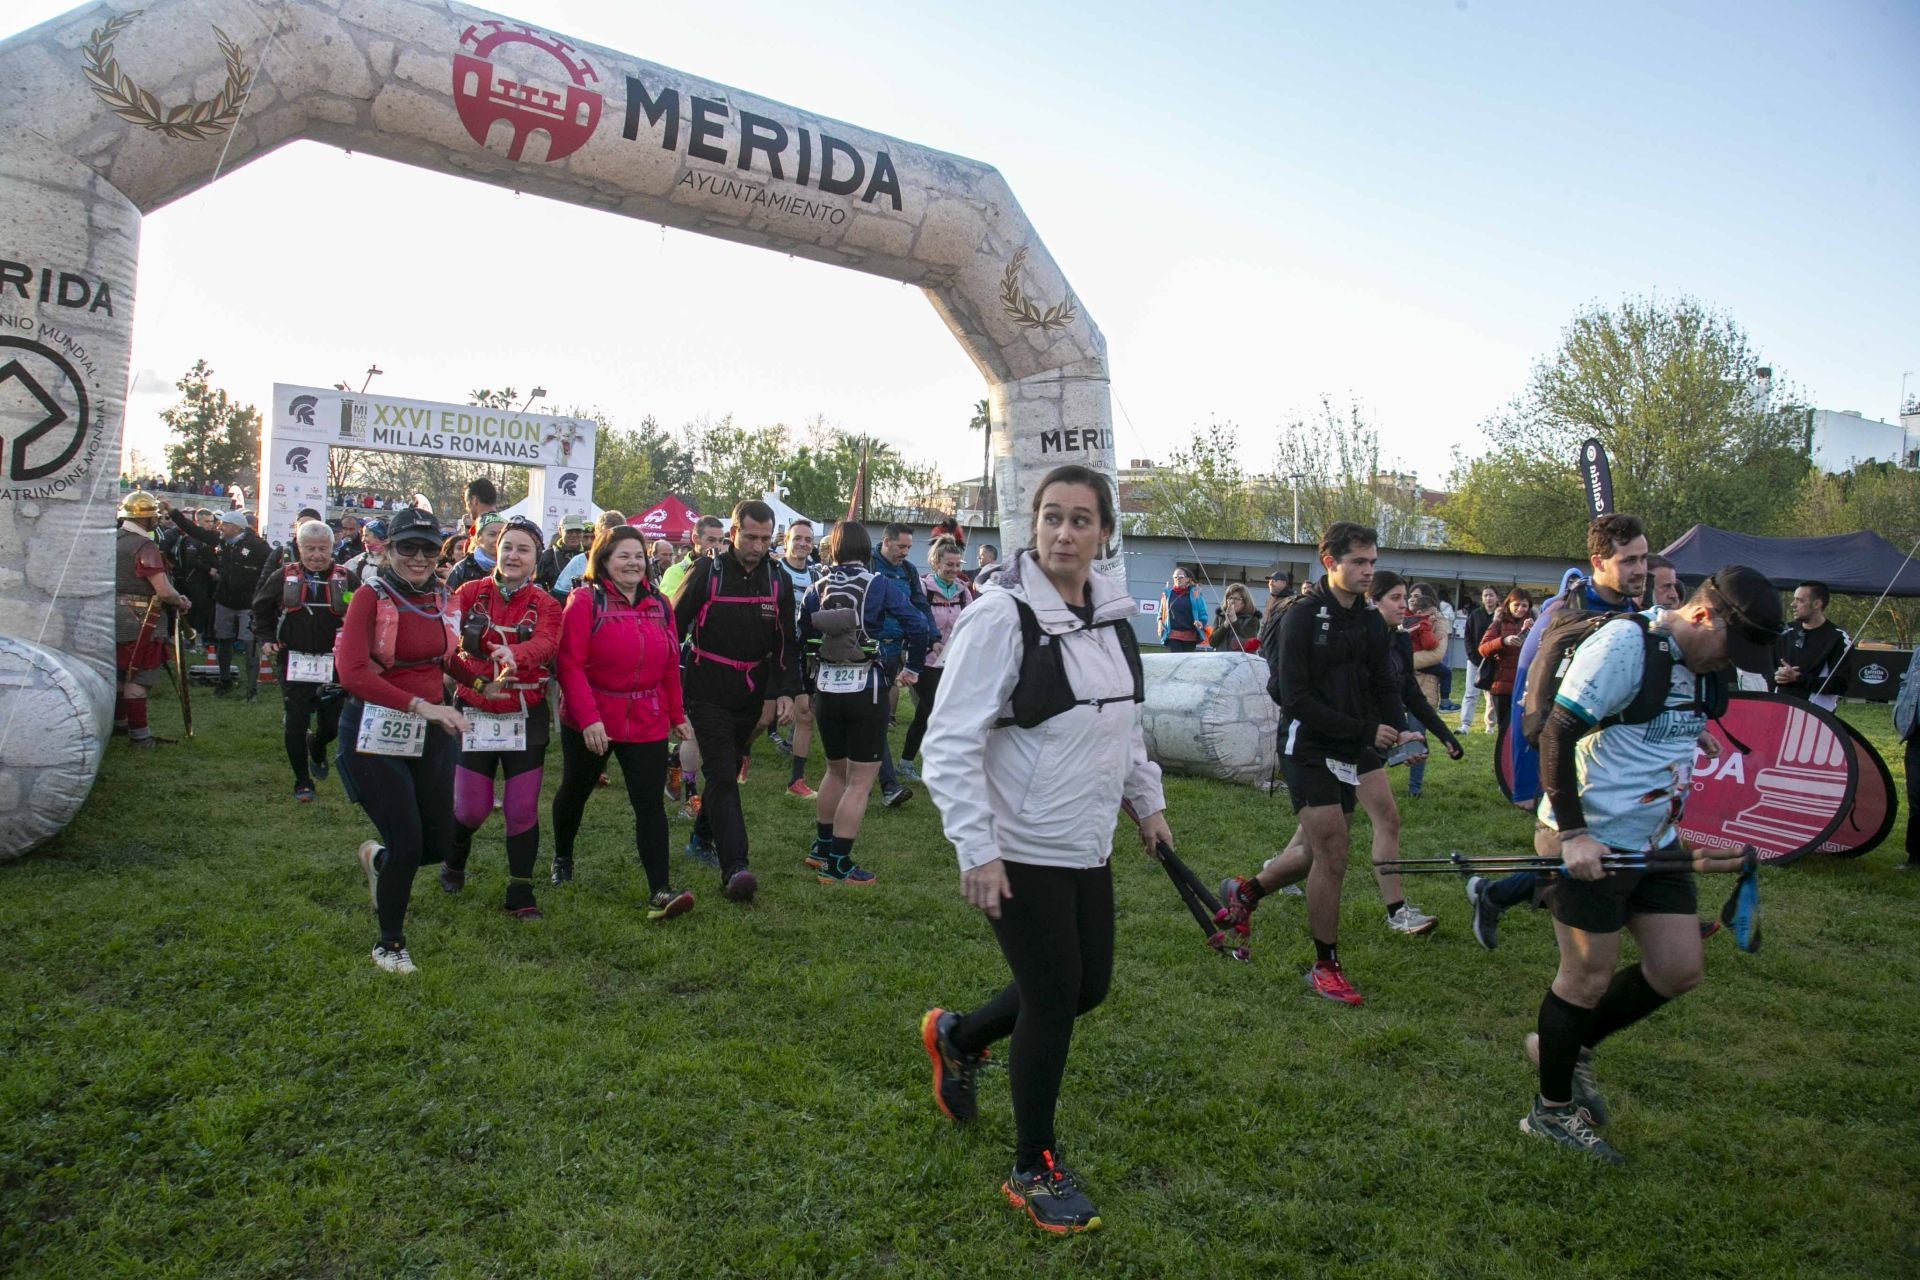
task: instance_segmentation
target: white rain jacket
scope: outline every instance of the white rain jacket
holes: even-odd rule
[[[1127,700],[1095,706],[1079,705],[1031,729],[994,727],[998,719],[1011,716],[1010,701],[1023,656],[1016,596],[1026,601],[1043,631],[1057,639],[1076,699],[1131,698],[1132,678],[1118,639],[1108,627],[1090,630],[1067,608],[1030,551],[1022,551],[961,614],[945,648],[941,686],[922,747],[922,774],[964,871],[999,858],[1015,862],[1085,869],[1103,865],[1110,859],[1114,825],[1123,797],[1142,819],[1165,809],[1160,769],[1146,754],[1139,704]],[[1129,624],[1137,606],[1123,588],[1098,572],[1091,575],[1094,621]]]

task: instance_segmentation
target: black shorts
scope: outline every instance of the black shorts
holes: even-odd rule
[[[818,693],[812,698],[815,730],[828,760],[845,760],[855,763],[878,763],[882,759],[889,709],[886,695],[871,684],[868,689],[855,693]]]
[[[1351,814],[1355,810],[1356,786],[1343,781],[1330,771],[1323,757],[1299,757],[1282,754],[1281,759],[1282,774],[1297,814],[1307,807],[1339,805],[1343,813]],[[1383,768],[1380,756],[1370,751],[1361,753],[1353,765],[1355,778]]]
[[[1546,892],[1545,899],[1556,921],[1587,933],[1618,933],[1634,916],[1662,914],[1696,916],[1699,902],[1692,870],[1676,868],[1647,871],[1616,871],[1597,881],[1583,881],[1560,875]]]

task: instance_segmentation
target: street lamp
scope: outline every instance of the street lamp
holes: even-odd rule
[[[1291,540],[1296,546],[1299,542],[1300,527],[1299,522],[1299,488],[1301,481],[1305,478],[1303,473],[1295,471],[1289,474],[1292,482],[1292,531]]]
[[[363,394],[370,383],[372,377],[380,375],[384,372],[375,364],[370,364],[358,393]],[[352,389],[346,381],[333,383],[334,389],[345,392]]]
[[[529,397],[517,412],[516,416],[524,414],[530,405],[537,400],[544,400],[548,394],[546,388],[535,385],[531,390]]]

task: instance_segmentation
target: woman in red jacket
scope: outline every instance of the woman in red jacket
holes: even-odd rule
[[[552,879],[556,885],[571,880],[574,842],[587,799],[595,790],[609,754],[618,757],[634,817],[636,849],[649,883],[649,920],[667,920],[692,908],[693,896],[668,885],[667,821],[663,803],[669,729],[692,741],[682,702],[678,639],[672,607],[649,582],[646,543],[638,529],[624,524],[602,532],[594,542],[581,585],[571,592],[563,612],[557,665],[563,700],[561,710],[562,778],[553,803],[556,849]]]
[[[462,644],[449,666],[457,700],[473,725],[454,772],[454,828],[451,852],[439,876],[444,891],[461,892],[473,836],[493,809],[495,771],[504,774],[503,814],[509,876],[504,909],[522,921],[540,918],[531,885],[539,846],[538,805],[551,727],[545,691],[560,638],[561,606],[533,580],[542,545],[541,531],[533,521],[516,515],[499,535],[492,574],[461,584],[453,598],[461,622]]]
[[[404,921],[417,867],[445,860],[451,839],[453,770],[468,721],[456,708],[443,704],[443,667],[456,648],[458,638],[449,598],[434,579],[440,536],[431,515],[409,507],[390,520],[386,566],[354,593],[335,639],[335,678],[348,696],[340,718],[340,757],[343,785],[373,821],[381,839],[362,842],[358,854],[379,919],[380,936],[371,958],[384,971],[405,974],[416,972],[405,944]]]
[[[1496,713],[1497,724],[1504,728],[1511,718],[1511,703],[1518,659],[1526,635],[1533,624],[1531,593],[1516,585],[1509,593],[1480,642],[1481,656],[1496,659],[1496,673],[1490,689]]]

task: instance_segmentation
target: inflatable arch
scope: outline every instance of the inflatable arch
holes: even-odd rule
[[[237,165],[304,138],[920,285],[987,380],[1003,541],[1023,545],[1032,485],[1048,466],[1073,460],[1115,474],[1105,343],[996,170],[446,0],[112,0],[86,6],[0,43],[0,579],[0,856],[14,855],[60,830],[86,798],[109,727],[113,644],[111,531],[127,377],[139,219]],[[1120,570],[1117,539],[1101,567]]]

